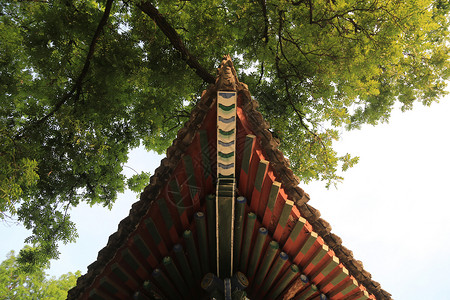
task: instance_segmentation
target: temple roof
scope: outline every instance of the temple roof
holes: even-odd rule
[[[108,243],[98,254],[97,260],[90,265],[86,274],[79,278],[76,285],[68,294],[68,299],[122,299],[139,291],[146,300],[165,293],[157,278],[160,274],[172,280],[170,268],[178,269],[183,278],[178,293],[191,286],[184,272],[197,273],[192,258],[198,254],[201,260],[210,260],[214,251],[209,223],[205,223],[207,237],[202,237],[201,220],[206,214],[206,221],[210,222],[212,214],[208,209],[210,195],[215,193],[216,173],[216,150],[217,95],[219,91],[231,91],[237,94],[236,123],[236,176],[238,201],[245,204],[245,213],[242,230],[242,248],[238,254],[241,259],[241,265],[236,267],[250,279],[249,294],[258,300],[258,287],[263,283],[268,286],[263,296],[275,295],[280,299],[322,299],[322,294],[330,299],[391,299],[391,295],[380,286],[363,267],[363,263],[353,257],[353,253],[342,244],[342,240],[331,231],[331,226],[320,216],[320,212],[308,204],[309,196],[298,186],[300,182],[289,167],[289,162],[278,148],[279,143],[269,131],[270,126],[258,111],[258,102],[252,98],[247,86],[239,81],[230,58],[225,56],[218,70],[217,80],[204,91],[190,118],[179,131],[176,138],[140,196],[140,200],[132,205],[129,215],[119,223],[118,230],[109,237]],[[180,249],[187,249],[185,255],[189,260],[186,271],[180,262]],[[273,250],[278,256],[265,267],[265,255]],[[205,267],[214,274],[214,267],[201,261],[199,267],[203,276]],[[189,252],[189,234],[192,234],[196,255]],[[147,282],[151,282],[155,292],[150,294],[143,286]],[[278,273],[273,273],[280,259],[284,259]],[[264,270],[266,277],[257,277]],[[255,250],[261,248],[256,258]],[[249,258],[243,265],[242,258]],[[203,240],[207,242],[208,246],[201,244]]]

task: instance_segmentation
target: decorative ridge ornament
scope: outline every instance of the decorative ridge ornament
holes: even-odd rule
[[[217,70],[217,77],[215,85],[216,90],[229,91],[236,91],[239,83],[235,69],[231,59],[230,54],[223,56],[222,61],[220,66]]]

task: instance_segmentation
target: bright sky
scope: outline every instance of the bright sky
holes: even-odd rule
[[[361,131],[345,132],[335,147],[342,154],[349,153],[360,156],[360,163],[345,174],[345,181],[335,189],[325,190],[323,182],[301,187],[311,196],[310,204],[321,211],[322,217],[331,224],[333,232],[343,239],[343,245],[353,251],[355,258],[361,260],[376,281],[396,299],[447,299],[447,289],[450,284],[450,258],[448,254],[450,246],[450,221],[447,215],[450,210],[450,196],[446,189],[450,183],[450,144],[448,131],[450,127],[450,96],[428,108],[417,104],[413,110],[402,114],[399,110],[393,112],[390,123],[377,126],[364,126]],[[77,226],[80,237],[75,244],[60,246],[61,259],[53,262],[48,273],[55,276],[78,270],[85,273],[89,264],[96,260],[98,251],[106,245],[109,235],[116,231],[118,223],[127,216],[132,203],[137,201],[136,194],[126,193],[119,198],[111,212],[102,207],[80,206],[72,211],[71,215]],[[28,233],[19,226],[6,226],[0,224],[0,235],[3,242],[0,246],[0,256],[3,261],[10,249],[19,252]],[[161,157],[138,149],[133,151],[128,165],[138,171],[153,171],[160,163]],[[133,175],[132,171],[126,168],[126,175]]]

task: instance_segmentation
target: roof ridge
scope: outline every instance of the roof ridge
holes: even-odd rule
[[[231,56],[228,54],[223,56],[221,63],[217,71],[217,76],[215,86],[217,90],[236,91],[239,83],[238,77],[232,61]]]

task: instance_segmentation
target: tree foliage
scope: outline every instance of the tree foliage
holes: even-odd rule
[[[128,184],[136,189],[149,177],[145,173],[128,180],[121,173],[130,149],[143,145],[148,149],[164,152],[204,88],[214,80],[214,71],[224,53],[231,53],[241,81],[247,83],[290,161],[294,170],[304,182],[323,180],[329,185],[342,180],[342,172],[354,165],[358,158],[348,154],[340,155],[333,150],[333,141],[338,140],[340,128],[355,129],[364,124],[374,124],[387,121],[396,102],[406,111],[417,101],[427,105],[443,96],[448,72],[448,53],[449,3],[442,0],[327,0],[179,1],[47,0],[2,1],[0,15],[0,206],[2,217],[15,216],[34,233],[26,241],[39,246],[33,257],[57,257],[57,241],[70,242],[76,237],[75,227],[69,218],[69,210],[82,201],[109,207]]]
[[[75,286],[77,278],[82,274],[79,270],[74,274],[70,272],[66,274],[62,275],[58,278],[53,277],[49,278],[45,273],[43,266],[33,270],[32,272],[27,272],[23,270],[18,262],[20,256],[16,258],[14,251],[11,251],[6,258],[0,265],[0,299],[9,300],[33,300],[37,299],[44,300],[57,300],[66,299],[68,290]]]

